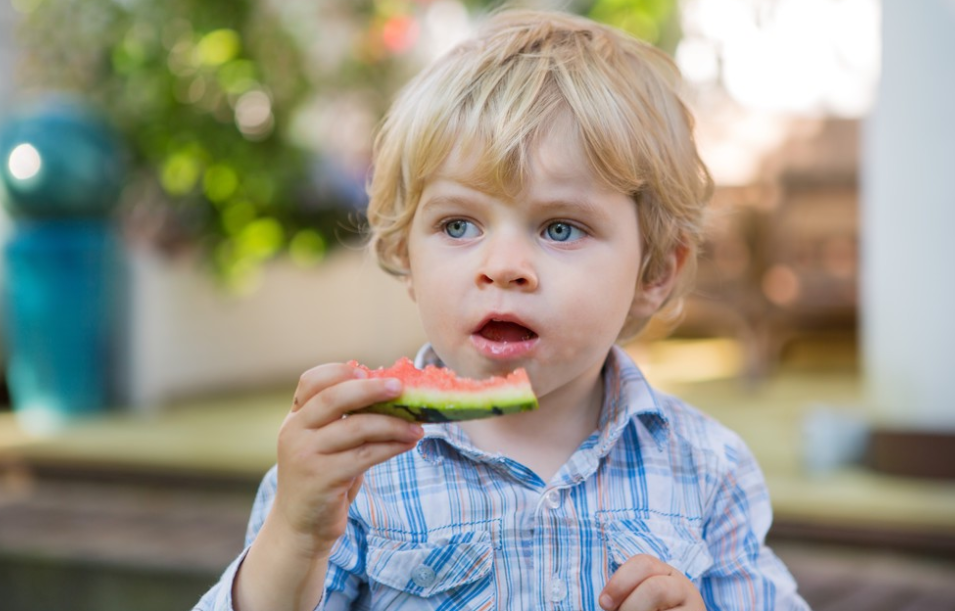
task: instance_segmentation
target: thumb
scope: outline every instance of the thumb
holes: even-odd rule
[[[363,475],[361,474],[355,477],[348,491],[348,500],[349,504],[353,502],[357,495],[360,489],[363,482]]]

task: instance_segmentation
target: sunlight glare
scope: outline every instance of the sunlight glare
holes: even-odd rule
[[[8,158],[8,168],[11,175],[18,180],[27,180],[37,175],[40,171],[42,167],[42,159],[39,153],[35,147],[29,144],[24,143],[17,146],[12,150]]]
[[[810,114],[823,113],[847,117],[863,116],[872,105],[879,75],[881,49],[879,33],[881,16],[878,0],[844,0],[840,2],[824,0],[683,0],[683,27],[685,35],[676,53],[677,61],[689,81],[701,86],[721,81],[726,91],[739,103],[753,109]]]

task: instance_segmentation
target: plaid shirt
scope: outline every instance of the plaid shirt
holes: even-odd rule
[[[771,521],[771,507],[762,474],[748,449],[736,434],[675,398],[653,390],[627,354],[615,346],[604,370],[605,396],[600,425],[549,483],[518,462],[477,450],[455,424],[426,425],[426,435],[415,449],[370,470],[351,509],[346,533],[332,551],[321,609],[564,610],[598,610],[597,597],[613,572],[631,556],[648,553],[683,571],[698,587],[709,611],[770,611],[808,610],[789,572],[763,542]],[[275,468],[265,476],[253,509],[246,543],[251,543],[262,524],[276,492]],[[231,608],[230,593],[239,557],[195,609],[203,611],[224,611]],[[418,356],[419,366],[436,359],[427,346]]]

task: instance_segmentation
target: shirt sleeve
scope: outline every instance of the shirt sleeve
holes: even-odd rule
[[[726,467],[711,504],[703,534],[715,563],[702,578],[701,593],[708,611],[733,611],[743,609],[754,611],[809,611],[809,607],[797,592],[795,581],[785,566],[765,543],[765,538],[772,521],[772,511],[768,492],[763,475],[754,457],[740,438],[736,437],[725,446]]]
[[[364,533],[355,520],[350,519],[345,534],[333,549],[329,561],[322,600],[315,611],[342,611],[359,608],[359,602],[366,590],[363,586],[364,564]],[[216,584],[202,596],[192,611],[233,611],[232,592],[238,569],[261,528],[273,504],[277,488],[277,467],[273,467],[263,478],[254,501],[245,537],[245,547],[241,554],[227,567]]]
[[[276,469],[274,466],[264,477],[259,487],[252,509],[245,537],[245,548],[241,553],[225,570],[216,584],[205,593],[192,611],[233,611],[232,598],[233,586],[238,569],[248,552],[249,547],[264,523],[266,517],[272,505],[277,485],[277,478]]]

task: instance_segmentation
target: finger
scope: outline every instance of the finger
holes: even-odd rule
[[[359,368],[343,363],[328,363],[311,368],[300,376],[293,398],[292,412],[298,411],[315,395],[324,389],[347,380],[367,377],[366,373]]]
[[[349,413],[378,402],[387,401],[400,395],[402,387],[399,380],[384,378],[372,379],[349,379],[325,388],[309,399],[296,415],[302,417],[305,428],[320,428],[338,420]]]
[[[669,574],[673,568],[654,557],[646,554],[640,554],[630,558],[613,574],[601,593],[599,599],[600,606],[607,611],[615,611],[626,598],[632,592],[643,582],[651,576]]]
[[[415,442],[385,442],[383,443],[370,443],[328,457],[329,461],[329,468],[339,475],[343,479],[351,479],[359,476],[372,467],[414,448],[416,444]]]
[[[323,454],[334,454],[354,449],[369,443],[397,442],[402,443],[416,443],[423,435],[422,426],[390,416],[375,414],[357,414],[328,424],[318,431],[314,442]]]
[[[619,607],[620,611],[664,611],[678,608],[686,601],[687,595],[683,581],[676,579],[670,575],[652,575],[640,583],[636,588],[623,602]]]

